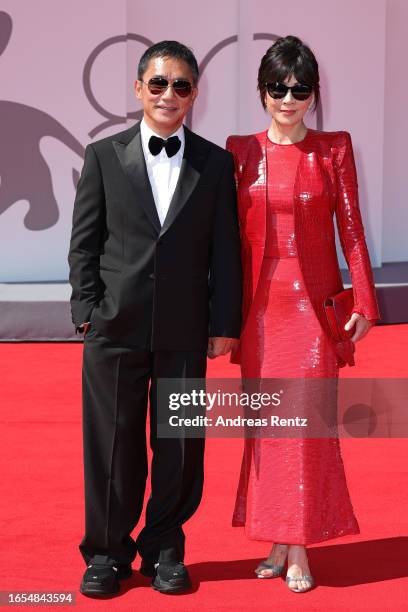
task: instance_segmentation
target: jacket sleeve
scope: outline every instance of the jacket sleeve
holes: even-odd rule
[[[99,273],[99,259],[102,248],[105,229],[105,200],[102,177],[97,157],[92,145],[87,145],[85,152],[84,163],[80,179],[78,183],[74,206],[72,231],[68,259],[70,270],[69,279],[72,287],[71,304],[72,319],[77,329],[83,323],[89,320],[93,308],[101,296],[103,288]]]
[[[210,291],[210,320],[209,335],[222,337],[239,338],[241,327],[242,281],[240,243],[237,212],[236,189],[234,175],[234,165],[232,155],[228,152],[218,187],[211,256],[209,285]]]
[[[365,318],[374,322],[380,319],[372,272],[359,205],[357,175],[351,139],[349,132],[340,132],[338,136],[339,140],[334,153],[334,168],[337,182],[336,219],[341,246],[350,272],[354,297],[354,306],[353,311],[365,316]]]
[[[226,141],[226,145],[225,147],[228,152],[231,153],[234,163],[234,178],[237,191],[238,189],[239,182],[238,179],[238,168],[239,164],[237,155],[234,147],[235,137],[233,136],[229,136]]]

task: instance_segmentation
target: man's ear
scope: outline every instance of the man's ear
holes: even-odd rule
[[[195,87],[192,91],[191,99],[191,103],[193,103],[194,102],[198,95],[198,89],[196,88]]]
[[[134,84],[134,88],[135,94],[138,99],[141,99],[142,95],[141,88],[142,90],[142,82],[138,80],[135,80]]]

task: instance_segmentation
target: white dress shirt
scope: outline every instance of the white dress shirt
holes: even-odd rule
[[[172,136],[178,136],[181,142],[181,146],[177,154],[170,158],[168,157],[164,147],[158,155],[154,156],[150,153],[148,145],[150,137],[154,135],[160,138],[160,136],[151,130],[143,118],[140,125],[142,145],[149,178],[158,215],[161,225],[163,224],[169,208],[170,203],[176,187],[180,172],[184,151],[185,141],[184,129],[182,125]]]

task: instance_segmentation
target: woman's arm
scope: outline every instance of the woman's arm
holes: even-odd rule
[[[342,249],[350,271],[354,297],[354,304],[353,313],[359,314],[372,324],[380,318],[370,260],[366,243],[359,204],[357,176],[350,134],[346,132],[340,132],[337,137],[334,154],[334,166],[337,182],[336,219]],[[369,326],[359,322],[362,317],[352,317],[353,323],[357,321],[356,332],[360,329],[364,334],[358,334],[357,340],[369,330]]]

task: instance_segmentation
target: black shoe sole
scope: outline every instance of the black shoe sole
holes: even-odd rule
[[[158,578],[157,576],[153,582],[152,580],[151,587],[155,590],[164,594],[172,594],[184,592],[190,590],[192,586],[191,580],[186,581],[182,584],[178,585],[172,585],[166,582],[160,582],[160,580],[156,583]]]
[[[81,583],[80,587],[80,591],[84,596],[95,597],[105,597],[114,595],[118,593],[120,588],[118,584],[116,589],[112,591],[107,591],[102,588],[104,587],[99,587],[95,586],[91,587],[87,587]]]

